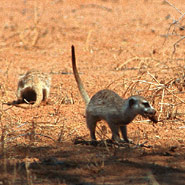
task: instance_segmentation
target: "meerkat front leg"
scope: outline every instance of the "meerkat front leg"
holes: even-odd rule
[[[127,133],[127,126],[125,125],[121,126],[120,127],[120,131],[121,129],[122,136],[125,142],[129,143],[131,141],[128,140]]]
[[[113,123],[109,122],[108,123],[108,124],[111,130],[112,134],[112,140],[117,141],[115,142],[120,142],[121,141],[119,133],[119,127]]]

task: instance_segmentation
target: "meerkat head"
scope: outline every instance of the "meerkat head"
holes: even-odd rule
[[[155,117],[156,111],[149,103],[144,97],[140,96],[131,96],[129,99],[129,107],[134,111],[136,111],[134,112],[143,116],[143,117],[147,117],[154,122],[158,122],[157,121]]]

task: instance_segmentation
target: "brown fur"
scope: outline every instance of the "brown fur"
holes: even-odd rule
[[[17,100],[12,103],[12,105],[13,105],[26,109],[37,107],[41,104],[42,101],[45,102],[47,101],[50,91],[51,80],[51,76],[48,74],[40,72],[36,70],[31,70],[29,71],[19,79],[17,91]],[[21,104],[23,103],[30,103],[28,104]],[[33,103],[34,101],[34,104],[30,104]]]
[[[158,122],[155,116],[156,111],[148,102],[144,97],[140,96],[131,96],[127,99],[122,98],[116,93],[110,90],[106,89],[99,91],[90,99],[86,91],[83,86],[83,84],[79,76],[78,71],[76,66],[75,51],[74,45],[72,48],[72,63],[74,75],[80,92],[83,99],[86,104],[86,117],[87,127],[89,128],[91,137],[92,140],[96,140],[95,133],[96,123],[101,120],[105,120],[108,124],[112,132],[112,139],[116,141],[120,141],[119,129],[120,129],[123,137],[126,142],[129,142],[127,135],[127,129],[126,125],[128,124],[139,114],[150,119],[154,122]]]

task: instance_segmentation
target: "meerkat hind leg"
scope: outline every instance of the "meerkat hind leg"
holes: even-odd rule
[[[95,131],[96,129],[96,125],[99,120],[97,117],[93,116],[88,113],[86,113],[86,120],[87,126],[90,131],[91,140],[94,141],[96,141]]]
[[[42,104],[45,105],[47,104],[47,101],[49,94],[47,90],[48,89],[43,89],[43,98],[42,102],[43,100]]]

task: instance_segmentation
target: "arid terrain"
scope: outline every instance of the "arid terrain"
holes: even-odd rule
[[[94,0],[7,0],[1,0],[0,7],[0,139],[0,184],[13,184],[17,185],[28,184],[67,184],[90,185],[98,184],[165,185],[185,185],[185,38],[185,5],[184,0]],[[86,126],[85,119],[85,105],[78,90],[73,74],[71,60],[71,45],[75,46],[76,50],[77,66],[85,87],[90,96],[94,95],[99,90],[108,88],[118,93],[121,97],[126,98],[132,95],[140,95],[146,97],[157,111],[158,123],[154,124],[147,119],[139,116],[128,126],[128,137],[135,144],[112,144],[105,142],[112,137],[110,130],[104,121],[99,122],[96,131],[97,139],[102,142],[96,146],[86,144],[90,139],[89,131]],[[26,110],[15,106],[8,106],[7,103],[17,99],[16,93],[19,76],[32,68],[51,74],[52,78],[51,92],[47,104],[36,108]]]

